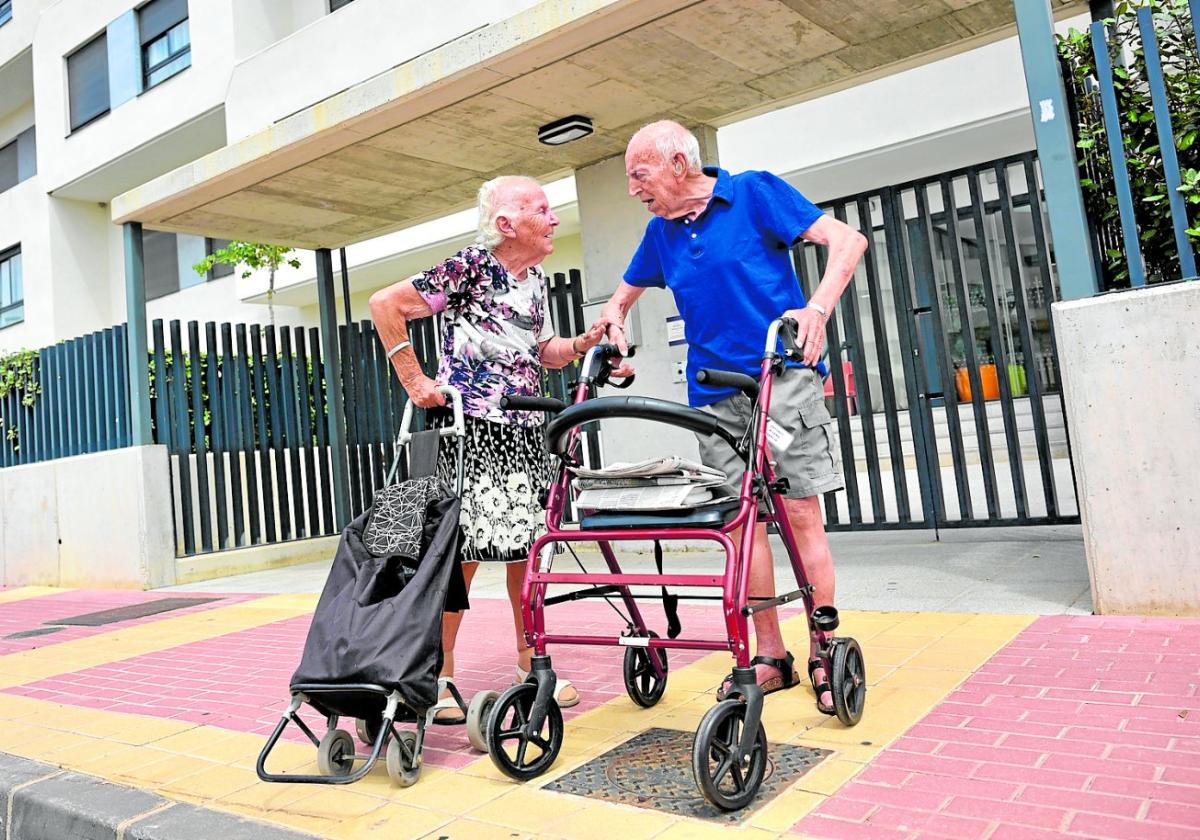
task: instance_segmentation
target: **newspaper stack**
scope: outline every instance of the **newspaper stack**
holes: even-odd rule
[[[617,462],[601,469],[575,468],[576,507],[597,510],[673,510],[690,508],[727,500],[727,496],[716,496],[713,492],[728,480],[724,472],[682,458],[668,457],[629,463]]]

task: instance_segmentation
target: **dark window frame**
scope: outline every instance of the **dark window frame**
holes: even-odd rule
[[[109,87],[107,57],[108,53],[107,42],[107,33],[105,29],[66,56],[65,60],[67,73],[68,91],[68,123],[70,127],[70,133],[76,132],[111,112],[111,93]],[[101,110],[76,124],[70,88],[71,70],[71,60],[82,52],[103,39],[105,56],[104,71],[104,87],[105,107]]]
[[[167,17],[168,23],[164,24],[160,22],[148,35],[145,31],[145,16],[147,11],[159,4],[168,4],[170,0],[152,0],[137,9],[138,20],[139,60],[141,71],[142,92],[152,89],[191,67],[190,13],[187,0],[179,2],[181,16]],[[169,41],[171,34],[183,26],[188,26],[188,36],[186,45],[174,52],[169,52],[166,57],[150,65],[150,52],[152,47],[164,41]],[[187,61],[170,74],[155,81],[151,81],[154,74],[185,57]]]
[[[19,136],[14,138],[8,143],[0,144],[0,162],[2,162],[5,154],[11,151],[12,161],[12,180],[10,184],[4,178],[4,173],[0,170],[0,194],[15,187],[21,182],[19,157],[20,153]]]
[[[10,301],[8,305],[4,305],[0,299],[0,321],[5,313],[20,308],[20,319],[11,323],[0,326],[0,330],[24,323],[24,280],[22,271],[22,292],[20,301],[14,302]],[[20,256],[22,252],[20,244],[0,251],[0,264],[11,261],[15,257]]]

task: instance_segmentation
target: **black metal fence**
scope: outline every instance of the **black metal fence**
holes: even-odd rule
[[[965,526],[1078,522],[1049,307],[1057,294],[1035,157],[1029,153],[827,203],[824,209],[868,235],[870,249],[828,326],[829,366],[826,394],[832,405],[846,488],[823,499],[830,529]],[[794,253],[805,290],[813,289],[825,269],[821,248],[803,243]]]

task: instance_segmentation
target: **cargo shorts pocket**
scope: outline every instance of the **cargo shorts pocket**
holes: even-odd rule
[[[835,452],[832,427],[833,419],[821,397],[802,403],[799,409],[801,428],[793,446],[794,456],[803,475],[814,481],[820,481],[838,473],[838,464]]]

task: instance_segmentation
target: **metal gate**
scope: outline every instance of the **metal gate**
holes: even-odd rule
[[[825,383],[847,487],[823,498],[829,530],[1068,523],[1079,522],[1050,316],[1057,291],[1035,156],[1027,153],[827,203],[823,207],[868,236],[871,246],[827,328],[829,376]],[[806,294],[814,288],[825,268],[822,249],[804,242],[793,253]]]

